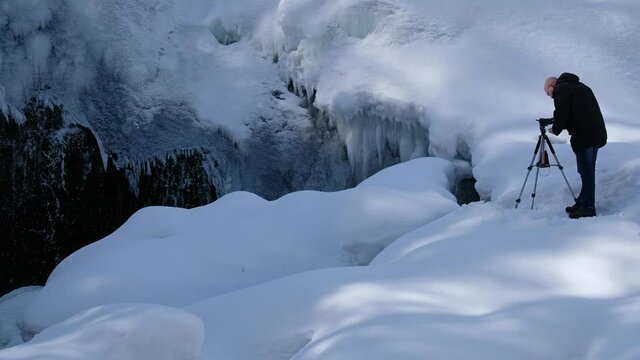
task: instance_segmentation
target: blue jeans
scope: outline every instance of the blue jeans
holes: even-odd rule
[[[590,147],[573,149],[576,156],[578,173],[581,175],[582,185],[581,191],[577,199],[577,204],[585,208],[595,208],[595,167],[598,150],[598,146],[592,146]]]

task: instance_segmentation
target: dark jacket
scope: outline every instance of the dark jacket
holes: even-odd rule
[[[570,73],[563,73],[557,80],[554,88],[553,95],[555,108],[553,126],[551,130],[556,136],[566,129],[571,136],[571,144],[574,149],[595,146],[601,147],[605,145],[607,141],[607,134],[603,118],[597,101],[591,89],[587,86],[579,81],[579,77]]]

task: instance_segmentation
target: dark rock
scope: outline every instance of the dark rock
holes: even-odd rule
[[[116,166],[117,153],[108,157],[105,168],[97,139],[91,129],[78,124],[65,124],[62,106],[50,106],[36,99],[31,99],[24,109],[25,120],[22,124],[0,113],[0,212],[2,216],[0,223],[0,294],[25,285],[42,285],[55,266],[74,251],[106,236],[118,228],[136,211],[142,207],[151,205],[176,206],[188,208],[202,205],[216,200],[217,193],[204,165],[204,157],[198,149],[177,150],[161,159],[155,158],[141,163]]]

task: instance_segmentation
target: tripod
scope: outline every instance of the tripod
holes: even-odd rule
[[[549,138],[546,133],[546,129],[544,124],[540,121],[540,133],[529,168],[523,184],[518,198],[515,207],[517,209],[521,201],[522,195],[532,169],[535,165],[536,169],[536,173],[533,192],[531,196],[532,198],[531,209],[533,209],[534,205],[538,181],[539,172],[540,168],[545,168],[553,166],[557,166],[562,174],[565,181],[575,201],[577,202],[576,197],[564,173],[563,168],[558,159]],[[545,147],[548,146],[556,162],[555,164],[549,164],[548,157]],[[538,161],[534,166],[534,162],[537,155]]]

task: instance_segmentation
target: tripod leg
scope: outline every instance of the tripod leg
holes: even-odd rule
[[[548,144],[549,148],[553,155],[557,165],[560,170],[565,181],[569,189],[574,200],[574,201],[578,202],[574,192],[571,187],[569,183],[563,170],[563,166],[561,165],[553,147],[547,135],[544,135],[544,139],[547,144]]]
[[[541,144],[540,148],[538,165],[536,165],[536,173],[533,192],[531,196],[532,197],[531,208],[533,211],[534,206],[537,187],[539,176],[540,164],[542,164],[543,157],[545,152],[545,143],[543,139],[543,135],[540,135],[540,140]]]
[[[515,208],[517,209],[521,201],[521,198],[529,176],[532,169],[537,154],[540,148],[542,140],[542,136],[539,136],[538,139],[531,162],[527,169],[528,169],[527,173],[520,192],[518,198],[517,197]]]
[[[539,176],[539,172],[540,168],[538,166],[536,169],[536,174],[535,179],[533,192],[531,196],[532,198],[531,207],[532,211],[534,207],[536,193],[537,189],[538,180]]]
[[[527,173],[522,186],[521,190],[517,199],[516,202],[515,208],[517,209],[521,201],[522,195],[529,177],[532,169],[533,167],[533,162],[535,161],[535,157],[536,155],[534,154],[533,158],[530,165],[529,165]]]

